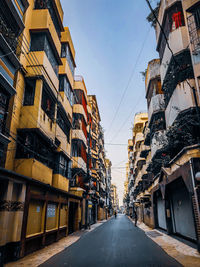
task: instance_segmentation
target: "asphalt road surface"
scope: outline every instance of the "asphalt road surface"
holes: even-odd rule
[[[118,215],[117,219],[113,218],[91,232],[89,232],[84,235],[75,243],[60,253],[54,256],[40,266],[41,267],[130,267],[134,266],[139,267],[180,267],[181,265],[168,255],[141,230],[133,225],[133,223],[124,215]]]

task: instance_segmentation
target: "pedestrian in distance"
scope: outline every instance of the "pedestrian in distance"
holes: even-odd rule
[[[117,217],[117,212],[116,211],[114,212],[115,218],[116,220]]]
[[[135,223],[135,227],[137,227],[137,219],[138,219],[137,215],[137,211],[138,210],[134,209],[134,215]]]

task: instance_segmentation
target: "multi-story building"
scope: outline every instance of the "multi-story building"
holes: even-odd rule
[[[105,160],[106,176],[106,204],[105,203],[106,207],[106,220],[107,218],[107,217],[112,215],[113,211],[112,207],[111,194],[111,182],[112,178],[111,171],[112,164],[110,160],[108,159]]]
[[[113,211],[118,211],[119,209],[119,201],[117,192],[117,188],[116,185],[112,184],[111,185],[111,195],[112,205]]]
[[[13,26],[7,29],[14,40],[24,28],[23,32],[18,40],[17,50],[19,62],[14,53],[9,52],[13,47],[6,51],[8,58],[2,58],[8,65],[7,69],[8,75],[3,71],[1,76],[5,78],[10,91],[14,96],[10,105],[9,122],[9,143],[5,159],[5,168],[1,169],[1,224],[0,239],[4,260],[20,257],[53,242],[66,235],[70,229],[77,229],[81,223],[80,204],[81,198],[80,194],[70,194],[69,189],[69,180],[71,176],[71,147],[72,125],[72,110],[74,98],[73,88],[74,84],[75,53],[69,30],[63,27],[63,12],[59,1],[31,1],[22,22],[23,13],[29,4],[24,1],[8,1],[0,7],[8,8],[1,12],[2,22],[4,14],[8,23]],[[75,204],[76,210],[73,221],[68,223],[68,214]],[[10,90],[14,87],[11,79],[15,80],[15,90]],[[14,73],[19,65],[19,70],[14,77]],[[13,8],[18,8],[22,9],[15,12]],[[9,103],[5,102],[5,109]]]
[[[99,156],[98,158],[99,152],[98,140],[99,132],[99,127],[101,119],[100,116],[97,102],[96,97],[95,95],[88,95],[87,97],[89,106],[91,111],[91,126],[89,134],[89,142],[91,142],[91,155],[90,153],[91,161],[91,184],[92,182],[91,199],[92,204],[91,213],[91,222],[93,223],[97,221],[98,215],[98,207],[100,196],[99,192],[100,190],[100,179],[98,174],[99,170]]]
[[[106,163],[104,143],[104,134],[102,126],[101,126],[99,122],[98,146],[98,170],[97,170],[99,181],[99,195],[100,195],[98,207],[98,220],[103,220],[105,217],[106,219],[106,209],[107,211],[106,204],[106,167],[105,165]]]
[[[29,5],[27,0],[15,1],[10,1],[2,0],[0,7],[0,166],[3,171],[6,163],[6,156],[8,144],[16,137],[9,133],[11,118],[16,118],[12,111],[14,98],[16,97],[16,81],[15,76],[17,71],[21,69],[21,65],[19,59],[18,43],[17,40],[21,34],[25,27],[23,18]],[[19,245],[22,221],[23,200],[23,196],[25,188],[20,184],[16,184],[14,180],[8,174],[4,176],[1,172],[0,179],[0,265],[10,257],[13,257],[16,252]],[[21,196],[19,195],[21,187]],[[9,146],[11,150],[13,146]],[[12,199],[16,197],[19,199]],[[20,197],[22,200],[20,203]]]
[[[199,168],[199,153],[198,136],[199,126],[197,101],[198,84],[195,83],[195,77],[193,69],[196,69],[196,75],[199,70],[199,68],[193,64],[195,58],[191,56],[192,42],[189,49],[190,41],[188,31],[191,25],[187,24],[187,18],[183,8],[186,8],[186,3],[191,6],[191,1],[161,1],[158,15],[158,19],[164,30],[168,40],[168,45],[162,32],[158,24],[156,25],[157,47],[160,57],[161,64],[160,71],[162,90],[160,97],[164,97],[164,102],[160,110],[163,115],[163,105],[165,116],[162,121],[156,120],[158,126],[159,124],[163,131],[159,131],[156,142],[162,142],[161,158],[162,160],[159,167],[161,167],[159,178],[159,186],[155,186],[152,193],[154,197],[154,203],[157,208],[157,214],[155,217],[155,225],[165,229],[170,233],[178,234],[195,241],[200,240],[198,209],[198,202],[196,188],[197,182],[194,177]],[[167,145],[163,135],[166,126]],[[168,46],[171,48],[171,53]],[[183,219],[187,217],[186,221]]]
[[[130,204],[129,190],[128,185],[129,187],[129,163],[126,163],[126,178],[124,184],[124,188],[123,203],[125,214],[129,215],[129,202]]]
[[[134,188],[134,193],[135,203],[138,208],[138,213],[141,213],[140,219],[152,227],[158,227],[165,230],[170,234],[180,235],[197,243],[198,251],[200,247],[199,186],[199,181],[197,176],[200,166],[199,127],[200,127],[199,112],[199,82],[198,78],[200,69],[199,64],[199,36],[199,1],[166,1],[162,0],[157,10],[159,23],[155,24],[157,44],[157,50],[161,58],[150,61],[147,69],[145,85],[149,120],[144,130],[144,145],[150,146],[150,151],[145,151],[146,165],[146,169],[145,178],[148,182],[145,190],[143,193]]]
[[[72,155],[73,159],[72,168],[72,177],[70,186],[70,191],[77,194],[83,195],[83,192],[86,192],[85,197],[89,189],[89,185],[88,168],[89,168],[88,161],[88,139],[87,141],[88,134],[87,130],[88,122],[87,97],[87,91],[83,77],[79,76],[75,76],[74,88],[75,102],[73,106],[73,120],[72,124],[73,128],[72,133]],[[81,226],[86,226],[87,222],[87,217],[86,200],[84,197],[82,205],[82,217]],[[75,203],[73,209],[76,210]],[[74,218],[70,219],[73,223]],[[73,217],[74,212],[71,212]]]
[[[140,112],[135,115],[134,121],[133,132],[133,136],[131,140],[129,140],[128,152],[129,158],[129,182],[128,186],[129,192],[129,200],[130,198],[129,207],[129,214],[133,214],[135,206],[135,203],[137,200],[136,196],[139,194],[144,192],[147,185],[146,178],[145,180],[146,168],[146,160],[145,155],[143,155],[144,151],[148,148],[144,145],[144,130],[146,123],[148,119],[148,114],[143,112]],[[142,209],[138,209],[139,217],[142,217]]]

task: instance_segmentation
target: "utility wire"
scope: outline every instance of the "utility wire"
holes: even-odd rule
[[[108,130],[107,131],[107,135],[108,135],[116,118],[118,113],[120,109],[120,107],[127,91],[134,75],[135,73],[136,68],[139,61],[141,55],[143,51],[144,47],[146,43],[146,41],[150,31],[150,29],[149,29],[146,35],[145,36],[145,37],[140,50],[135,63],[129,79],[127,85],[124,90],[118,106],[116,110],[113,118],[110,125]]]
[[[128,116],[124,121],[120,127],[116,132],[112,139],[111,139],[109,143],[113,143],[112,142],[119,134],[124,127],[127,122],[129,119],[133,114],[133,113],[138,105],[139,105],[143,95],[143,92],[140,97],[139,97],[137,102],[136,104],[131,111]]]

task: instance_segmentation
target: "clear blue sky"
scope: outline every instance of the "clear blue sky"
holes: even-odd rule
[[[105,131],[105,143],[127,144],[128,139],[132,136],[131,130],[135,113],[146,109],[145,91],[144,82],[140,73],[146,69],[148,61],[158,57],[156,50],[155,33],[146,20],[149,10],[145,0],[61,0],[64,12],[64,25],[69,27],[73,41],[76,53],[76,74],[83,75],[89,95],[90,94],[96,94],[101,117],[101,123]],[[107,156],[112,162],[113,168],[112,173],[113,181],[118,187],[118,191],[121,201],[123,196],[123,183],[125,179],[125,169],[116,169],[115,167],[124,167],[127,160],[127,146],[114,146],[106,145]],[[116,110],[119,105],[120,101],[132,73],[133,75],[121,105],[118,111],[115,121],[112,123]],[[144,43],[144,49],[140,49]]]

